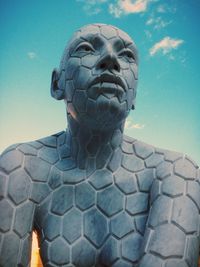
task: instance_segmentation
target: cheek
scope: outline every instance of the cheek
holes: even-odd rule
[[[72,58],[67,59],[67,60],[64,66],[65,75],[65,79],[68,80],[72,80],[74,76],[74,75],[78,68],[81,64],[81,62],[80,58],[70,57]]]
[[[73,81],[75,89],[82,90],[80,89],[85,90],[88,88],[86,88],[89,80],[90,78],[91,80],[92,75],[91,70],[81,65],[80,64],[79,69],[78,67],[75,73],[74,72]]]
[[[134,66],[129,67],[131,68],[122,71],[122,75],[124,78],[129,89],[136,89],[137,85],[137,79],[135,78],[136,72],[135,73],[136,69],[135,71]]]

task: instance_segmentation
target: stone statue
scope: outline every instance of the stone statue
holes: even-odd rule
[[[29,266],[32,230],[38,231],[40,252],[44,267],[89,267],[96,266],[129,267],[133,266],[144,267],[197,267],[199,244],[200,172],[198,166],[188,157],[178,153],[156,148],[124,135],[124,124],[128,114],[133,109],[136,95],[138,60],[137,49],[131,38],[123,31],[113,26],[101,24],[94,24],[83,27],[76,32],[65,49],[59,69],[55,69],[52,74],[51,95],[58,100],[65,100],[68,124],[67,130],[33,142],[12,145],[2,154],[0,162],[0,266],[6,267]]]

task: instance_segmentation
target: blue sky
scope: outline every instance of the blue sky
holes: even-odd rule
[[[200,22],[199,14],[200,6],[200,0],[171,0],[167,1],[157,0],[75,0],[37,0],[33,1],[27,0],[0,0],[0,7],[1,12],[0,75],[0,151],[13,143],[29,141],[55,133],[66,128],[66,121],[64,103],[52,99],[49,93],[51,73],[52,69],[58,66],[65,44],[75,30],[86,24],[97,22],[112,24],[128,32],[138,46],[140,59],[138,92],[135,112],[131,112],[126,125],[126,134],[156,146],[185,153],[192,157],[200,165],[200,77],[199,73],[200,67],[200,32],[199,28]]]

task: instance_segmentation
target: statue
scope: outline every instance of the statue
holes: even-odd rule
[[[113,26],[102,24],[94,24],[83,27],[76,32],[65,49],[59,69],[55,69],[52,74],[51,95],[58,100],[65,100],[68,124],[67,130],[33,142],[12,145],[2,154],[0,162],[0,266],[6,267],[29,266],[32,230],[36,230],[39,236],[40,253],[44,266],[83,267],[101,266],[124,267],[197,267],[199,247],[200,174],[198,166],[188,157],[178,153],[153,147],[123,134],[125,120],[131,109],[134,109],[136,93],[138,61],[137,49],[131,38],[123,31]]]

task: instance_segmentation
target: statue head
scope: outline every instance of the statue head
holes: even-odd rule
[[[52,74],[51,95],[58,100],[64,99],[66,103],[68,118],[76,120],[79,123],[94,129],[114,127],[117,123],[122,123],[128,115],[131,109],[133,109],[136,95],[138,60],[137,49],[132,39],[123,31],[111,25],[99,24],[93,24],[82,27],[75,33],[65,48],[59,69],[54,69]]]

